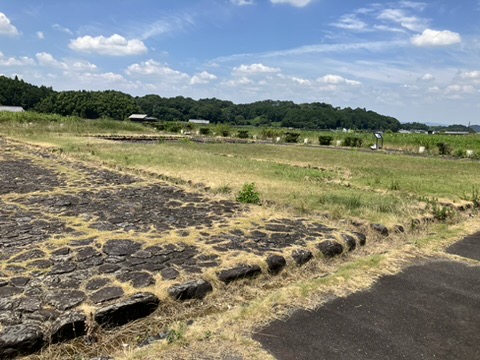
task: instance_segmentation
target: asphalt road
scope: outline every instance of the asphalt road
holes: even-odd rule
[[[296,359],[300,360],[321,359],[331,360],[368,359],[422,359],[469,360],[480,359],[480,264],[463,261],[450,261],[433,259],[428,262],[411,266],[399,274],[381,278],[370,290],[353,294],[345,298],[336,298],[315,311],[298,311],[285,321],[275,321],[255,335],[254,339],[260,341],[264,348],[278,359]],[[447,249],[447,252],[480,261],[480,233],[468,237]]]

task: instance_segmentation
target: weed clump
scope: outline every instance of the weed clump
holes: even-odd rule
[[[251,204],[260,204],[260,195],[258,191],[257,192],[256,187],[254,183],[245,183],[242,188],[239,192],[236,198],[237,201],[242,203]]]

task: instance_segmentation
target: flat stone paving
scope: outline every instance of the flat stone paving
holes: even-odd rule
[[[86,316],[80,308],[84,303],[96,309],[95,319],[103,324],[120,324],[124,321],[115,316],[123,304],[127,312],[122,315],[124,320],[133,314],[147,315],[158,306],[158,294],[149,293],[160,283],[173,284],[177,278],[193,280],[182,287],[171,292],[178,300],[190,296],[204,296],[212,287],[202,281],[202,273],[213,267],[223,271],[222,260],[226,254],[230,258],[247,253],[266,257],[275,253],[278,258],[269,258],[272,273],[277,273],[285,263],[281,256],[294,259],[298,266],[309,260],[312,254],[306,250],[298,250],[310,243],[332,238],[336,230],[305,219],[265,219],[245,225],[250,210],[234,202],[210,199],[207,194],[188,192],[169,184],[73,161],[50,151],[25,146],[0,138],[0,358],[33,352],[44,346],[48,339],[60,341],[84,334],[86,330]],[[232,274],[225,275],[224,283],[259,272],[239,264]],[[342,246],[352,250],[352,234],[342,237],[347,241]],[[201,284],[203,291],[192,288],[192,284]],[[359,240],[364,242],[365,237],[357,234]]]
[[[410,267],[398,275],[382,277],[370,290],[353,294],[345,298],[338,298],[326,304],[315,311],[298,311],[285,321],[275,321],[253,337],[278,359],[296,359],[300,360],[321,359],[331,360],[366,359],[450,359],[467,360],[480,359],[480,267],[461,262],[433,260],[427,263]]]

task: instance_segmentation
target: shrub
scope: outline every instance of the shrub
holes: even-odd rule
[[[245,183],[242,188],[239,192],[236,198],[236,200],[242,203],[251,204],[259,204],[260,202],[260,197],[259,193],[256,189],[256,187],[254,183]]]
[[[457,157],[462,158],[467,157],[467,153],[466,150],[459,148],[454,151],[454,156]]]
[[[283,133],[281,130],[269,128],[264,128],[261,130],[260,137],[263,139],[269,139],[269,138],[273,139],[277,137],[279,137],[283,135]]]
[[[177,133],[182,129],[182,125],[180,123],[176,122],[167,122],[166,121],[164,130],[168,132]]]
[[[322,135],[318,137],[319,143],[320,145],[324,145],[326,146],[330,145],[333,140],[333,137],[331,136]]]
[[[220,124],[221,125],[217,125],[216,130],[215,128],[217,134],[221,135],[222,137],[226,137],[230,136],[230,133],[231,131],[228,125]]]
[[[204,127],[203,127],[199,129],[199,134],[202,135],[209,135],[210,133],[210,128]]]
[[[363,143],[363,139],[358,137],[351,136],[347,136],[344,140],[344,146],[353,147],[361,147]]]
[[[436,144],[440,155],[448,155],[452,152],[451,151],[450,147],[448,143],[440,142]]]
[[[300,135],[300,133],[290,132],[286,132],[285,135],[285,142],[290,143],[295,143],[297,142]]]
[[[247,130],[239,130],[237,135],[239,139],[240,138],[245,139],[249,137],[249,131]]]

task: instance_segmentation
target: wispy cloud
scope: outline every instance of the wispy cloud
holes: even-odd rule
[[[231,3],[237,6],[241,6],[252,5],[254,4],[254,1],[252,0],[230,0]]]
[[[195,16],[192,14],[183,14],[185,15],[172,16],[166,17],[144,27],[140,37],[143,41],[144,40],[154,37],[159,36],[169,35],[173,33],[185,31],[185,30],[194,26],[195,22],[194,20]]]
[[[73,35],[73,32],[68,28],[60,26],[62,25],[57,24],[53,24],[52,27],[53,29],[64,33],[69,35]]]
[[[304,7],[311,3],[313,1],[311,0],[270,0],[271,3],[276,4],[287,4],[296,7]]]
[[[336,22],[331,24],[333,25],[333,26],[344,29],[356,31],[363,31],[367,29],[368,25],[363,21],[359,20],[357,16],[354,14],[346,14],[348,15],[344,15]]]
[[[428,6],[424,3],[409,1],[400,1],[393,3],[389,2],[384,4],[378,3],[374,3],[356,10],[348,14],[342,15],[339,20],[331,24],[336,27],[352,31],[358,31],[375,30],[393,32],[403,32],[407,31],[418,32],[422,31],[428,27],[430,20],[419,15]]]

